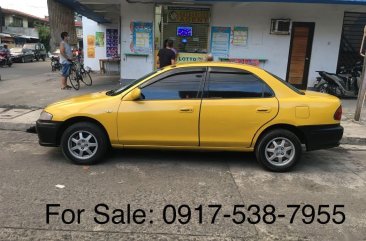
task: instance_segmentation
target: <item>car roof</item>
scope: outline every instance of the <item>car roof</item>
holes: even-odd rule
[[[178,64],[165,67],[167,69],[172,69],[190,67],[222,67],[231,68],[242,69],[246,70],[251,71],[261,70],[261,68],[251,65],[242,64],[238,63],[226,62],[219,62],[211,61],[209,62],[200,62],[184,63],[180,63]]]

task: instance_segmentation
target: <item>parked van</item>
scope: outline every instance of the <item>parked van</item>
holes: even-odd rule
[[[33,51],[35,58],[38,62],[41,58],[44,62],[45,61],[47,53],[45,48],[44,44],[40,43],[27,43],[23,45],[23,49],[29,49]]]

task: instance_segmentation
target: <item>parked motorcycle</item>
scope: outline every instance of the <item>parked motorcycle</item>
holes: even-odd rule
[[[59,57],[57,56],[51,56],[51,67],[53,72],[59,70],[61,70],[61,63],[60,65]]]
[[[358,62],[354,67],[350,68],[341,67],[339,73],[329,73],[325,71],[317,71],[321,77],[318,77],[314,87],[317,91],[334,95],[340,98],[347,97],[357,97],[358,95],[359,88],[362,69],[362,63]]]
[[[6,65],[9,67],[11,67],[13,63],[12,60],[10,53],[9,51],[9,53],[5,51],[4,52],[0,52],[0,66],[2,67]]]

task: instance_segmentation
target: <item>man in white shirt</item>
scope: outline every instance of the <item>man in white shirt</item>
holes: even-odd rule
[[[71,86],[67,85],[67,79],[70,74],[71,67],[72,63],[72,58],[73,56],[71,47],[69,44],[69,36],[67,32],[62,32],[61,35],[62,40],[60,44],[60,62],[62,66],[61,72],[62,76],[61,81],[61,89],[63,90],[67,89],[71,89]]]

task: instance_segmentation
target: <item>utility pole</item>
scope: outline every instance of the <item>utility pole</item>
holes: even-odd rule
[[[365,99],[366,89],[366,57],[365,53],[363,53],[366,36],[366,27],[365,25],[364,31],[363,38],[360,50],[360,54],[364,57],[363,68],[362,72],[361,79],[362,80],[358,95],[358,97],[355,114],[354,119],[356,121],[360,121],[361,114],[363,105]]]
[[[0,33],[2,33],[2,27],[3,25],[2,18],[3,20],[2,16],[3,18],[2,9],[0,5]]]

